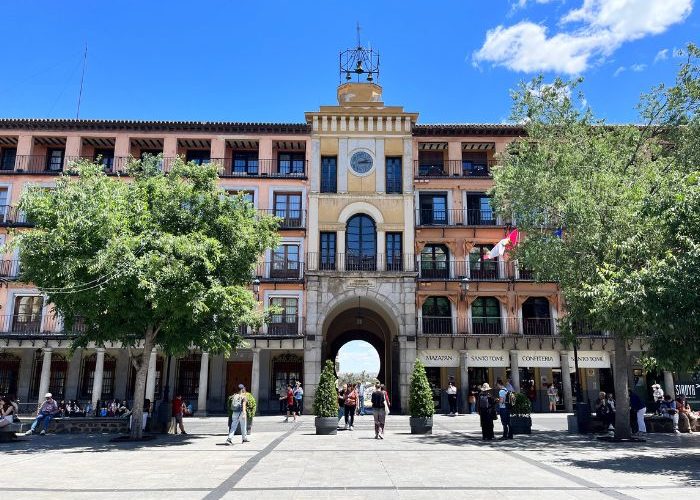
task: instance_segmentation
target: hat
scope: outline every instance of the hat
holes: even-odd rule
[[[45,394],[45,398],[52,398],[52,394],[50,392]]]
[[[245,386],[243,384],[239,384],[238,387],[239,390],[244,389],[245,389]]]
[[[653,384],[651,387],[655,389],[656,388],[660,388],[660,385],[658,384]]]
[[[481,387],[482,392],[483,391],[488,391],[492,389],[488,383],[484,383]]]

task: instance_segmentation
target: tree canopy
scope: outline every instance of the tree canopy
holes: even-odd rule
[[[272,217],[262,216],[241,197],[227,196],[218,188],[215,166],[188,164],[178,158],[168,173],[162,173],[160,157],[148,157],[130,163],[128,180],[107,176],[99,165],[85,161],[76,164],[70,174],[58,177],[55,188],[32,187],[23,194],[20,206],[34,226],[32,230],[18,233],[14,241],[19,250],[22,280],[34,283],[47,297],[70,331],[75,333],[74,346],[114,341],[148,352],[158,345],[168,353],[182,353],[193,347],[212,352],[225,352],[236,348],[241,342],[237,326],[255,316],[256,300],[248,288],[258,256],[277,242],[277,221]],[[149,356],[137,356],[133,358],[138,369],[134,409],[141,406]]]

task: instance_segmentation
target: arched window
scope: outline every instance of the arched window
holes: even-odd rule
[[[16,397],[20,362],[20,358],[8,353],[0,353],[0,394],[12,396]]]
[[[430,279],[450,279],[449,266],[449,252],[446,246],[442,245],[426,245],[421,252],[421,278]]]
[[[502,333],[500,313],[500,305],[498,300],[493,297],[479,297],[474,300],[471,307],[472,317],[472,330],[475,335],[498,335]]]
[[[366,214],[360,214],[352,217],[348,220],[346,228],[346,270],[351,271],[355,271],[376,270],[376,262],[377,258],[376,253],[377,241],[376,226],[374,220]]]
[[[495,280],[499,278],[498,265],[498,257],[491,259],[487,259],[487,254],[492,248],[492,246],[480,245],[475,245],[469,255],[470,265],[470,279],[475,280]]]
[[[53,353],[51,359],[51,365],[49,386],[49,390],[55,399],[59,400],[64,399],[68,363],[65,357],[59,354]],[[38,349],[34,357],[34,371],[29,396],[33,399],[38,397],[43,360],[43,353]]]
[[[552,335],[552,321],[549,301],[543,297],[530,297],[524,302],[522,307],[523,329],[525,335]]]
[[[101,400],[114,399],[115,375],[116,359],[106,353],[104,356],[103,368],[102,389],[100,397]],[[96,366],[96,360],[97,356],[94,352],[92,355],[86,357],[83,361],[81,384],[81,389],[80,393],[82,399],[92,399],[93,385]]]
[[[428,334],[437,334],[450,335],[453,331],[452,325],[451,308],[448,297],[428,297],[423,304],[422,309],[422,319],[423,333]]]

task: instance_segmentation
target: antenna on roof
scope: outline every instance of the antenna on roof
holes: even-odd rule
[[[77,105],[76,119],[79,119],[79,115],[82,96],[84,79],[85,72],[86,68],[87,50],[87,44],[86,42],[85,47],[82,71],[80,85],[78,100]]]
[[[358,48],[362,47],[361,43],[361,39],[360,35],[361,29],[359,22],[359,20],[356,25],[357,35],[357,46]]]

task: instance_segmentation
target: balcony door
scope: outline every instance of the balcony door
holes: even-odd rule
[[[293,244],[282,244],[273,251],[270,273],[270,278],[287,279],[300,279],[299,245]]]
[[[498,335],[502,333],[500,313],[500,305],[498,300],[493,297],[478,297],[472,304],[471,308],[472,316],[472,329],[474,334],[481,335]]]
[[[377,253],[377,241],[376,226],[374,220],[366,214],[360,214],[352,217],[348,220],[346,230],[346,270],[351,271],[367,271],[376,270]]]
[[[302,198],[300,193],[275,193],[274,198],[274,215],[282,219],[282,227],[301,227],[302,219]]]
[[[467,211],[468,225],[496,225],[496,219],[495,214],[491,206],[491,198],[484,194],[467,194]]]
[[[46,170],[55,172],[60,171],[63,169],[64,156],[65,152],[63,149],[49,149],[47,153],[46,164]]]
[[[420,215],[420,225],[444,225],[448,223],[447,210],[447,194],[421,194],[419,199]]]
[[[280,335],[285,336],[296,335],[298,332],[298,299],[295,297],[274,297],[270,299],[270,305],[277,309],[271,316],[270,322],[268,325],[268,335]]]
[[[420,263],[421,267],[420,274],[421,278],[430,279],[449,279],[449,252],[446,246],[442,245],[426,245],[421,252],[421,258]]]
[[[427,297],[422,307],[422,312],[423,334],[453,334],[451,312],[451,306],[448,297],[431,296],[433,297]]]
[[[39,333],[41,328],[42,316],[44,301],[43,296],[37,295],[32,296],[16,296],[14,302],[12,331],[19,333]]]

